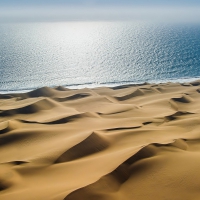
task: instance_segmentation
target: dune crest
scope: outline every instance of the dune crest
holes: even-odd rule
[[[24,200],[86,200],[90,199],[105,200],[131,200],[135,199],[142,200],[158,199],[183,200],[200,200],[199,186],[200,182],[199,172],[200,138],[199,130],[200,126],[200,80],[195,82],[182,84],[176,83],[125,85],[112,88],[101,88],[72,90],[59,86],[55,88],[44,87],[24,94],[0,94],[0,199],[5,200],[17,199]]]

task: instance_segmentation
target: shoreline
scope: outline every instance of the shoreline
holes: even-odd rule
[[[138,85],[147,83],[150,84],[154,84],[171,83],[188,83],[200,80],[200,77],[196,77],[192,78],[188,78],[172,79],[160,80],[156,80],[141,82],[136,82],[128,81],[112,83],[98,83],[100,84],[94,83],[70,85],[59,85],[62,87],[69,89],[75,89],[75,90],[87,88],[93,89],[103,87],[107,87],[112,88],[120,86],[133,85],[131,86]],[[27,89],[23,88],[25,89],[14,90],[16,89],[10,90],[0,90],[0,94],[23,93],[29,92],[40,88],[45,87],[54,88],[59,86],[56,85],[52,85],[54,86],[44,86],[32,88]]]
[[[54,88],[44,87],[25,93],[18,93],[0,94],[0,199],[41,200],[45,199],[56,200],[95,199],[108,200],[127,200],[138,199],[142,200],[157,199],[179,199],[184,200],[200,198],[199,187],[200,182],[199,175],[200,136],[199,132],[200,126],[200,79],[189,83],[131,84],[112,87],[98,87],[94,88],[70,89],[60,86]]]

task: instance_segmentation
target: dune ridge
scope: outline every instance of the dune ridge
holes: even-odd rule
[[[24,200],[129,200],[135,199],[140,200],[168,200],[196,200],[200,199],[199,187],[200,183],[199,167],[200,163],[200,81],[182,84],[176,83],[125,85],[111,88],[105,87],[89,89],[72,90],[59,86],[55,88],[44,87],[24,94],[0,94],[0,199],[5,200],[17,199]]]

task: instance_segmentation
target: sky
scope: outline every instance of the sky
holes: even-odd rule
[[[150,5],[193,5],[200,5],[200,1],[198,0],[0,0],[0,5],[12,6],[13,5],[145,5],[143,6]]]
[[[49,21],[84,20],[150,20],[156,20],[179,21],[200,21],[200,0],[0,0],[0,22],[19,21]]]

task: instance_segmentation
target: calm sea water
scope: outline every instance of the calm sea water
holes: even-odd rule
[[[200,77],[200,24],[159,24],[140,22],[64,22],[62,23],[36,23],[0,24],[0,92],[28,90],[44,86],[56,86],[60,85],[68,87],[81,88],[79,87],[111,86],[123,84],[149,82],[186,81]]]

